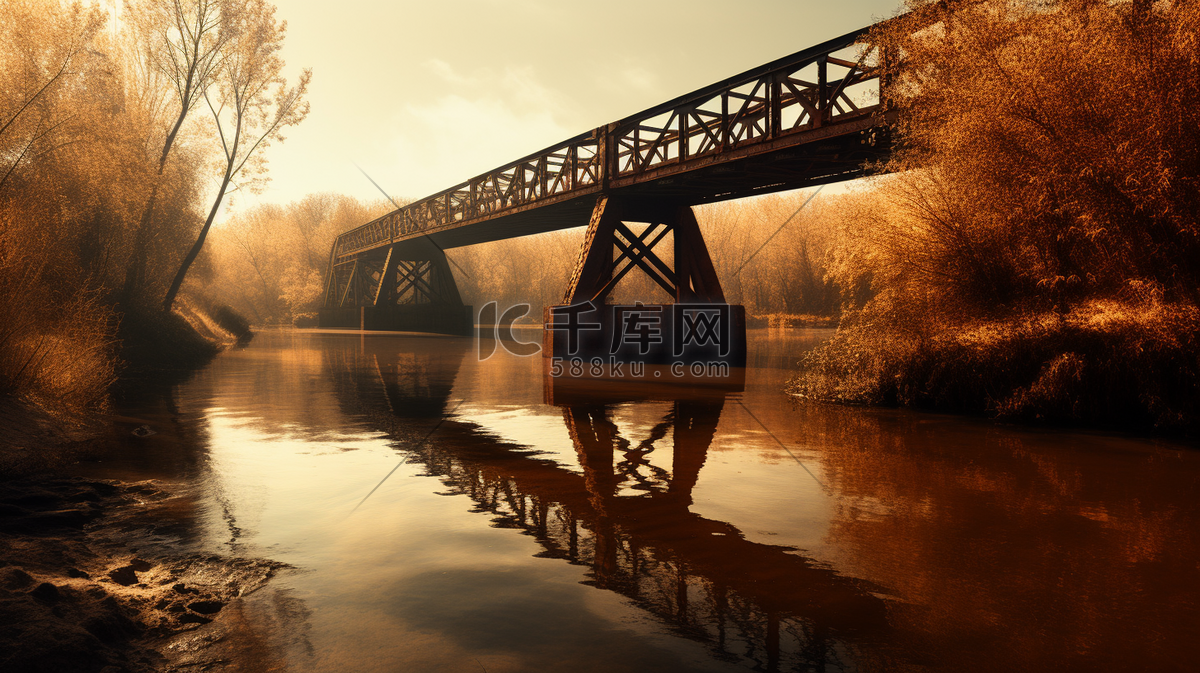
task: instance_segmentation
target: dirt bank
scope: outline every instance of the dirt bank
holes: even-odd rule
[[[74,415],[26,400],[0,399],[0,670],[6,673],[219,670],[269,670],[269,662],[261,662],[265,649],[250,642],[254,629],[242,622],[241,598],[263,586],[283,565],[268,560],[206,554],[195,540],[197,507],[187,485],[154,481],[126,482],[67,477],[73,463],[102,453],[124,433],[103,417]]]
[[[243,663],[230,653],[245,650],[238,607],[241,598],[263,586],[284,565],[260,559],[217,556],[187,551],[179,534],[194,508],[181,488],[155,482],[128,483],[74,478],[26,478],[0,482],[0,670],[12,673],[85,671],[90,672],[204,670],[238,669]]]

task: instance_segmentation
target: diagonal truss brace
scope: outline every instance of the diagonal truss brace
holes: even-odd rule
[[[597,200],[572,278],[564,298],[564,303],[603,302],[622,279],[635,267],[639,268],[678,302],[698,302],[725,303],[724,294],[691,207],[667,206],[603,196]],[[674,233],[674,268],[667,264],[653,251],[668,233]],[[636,234],[626,225],[625,220],[651,223],[640,234]]]
[[[383,306],[405,304],[433,304],[462,305],[461,298],[446,256],[440,249],[416,250],[392,245],[377,276],[372,278],[373,288],[371,306]]]

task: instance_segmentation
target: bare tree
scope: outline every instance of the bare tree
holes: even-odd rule
[[[144,281],[147,251],[151,235],[153,212],[170,152],[190,111],[205,96],[222,61],[225,45],[231,34],[222,23],[226,16],[221,0],[145,0],[130,6],[131,24],[139,35],[150,68],[163,75],[174,92],[178,106],[174,121],[166,133],[157,165],[157,172],[135,234],[133,253],[125,278],[124,295],[129,300]]]
[[[304,69],[295,86],[289,87],[281,72],[285,64],[280,55],[286,32],[286,22],[276,24],[273,6],[262,0],[249,0],[236,9],[226,5],[226,28],[229,32],[226,56],[222,60],[217,74],[218,94],[215,99],[208,90],[203,93],[213,117],[224,158],[224,168],[218,191],[206,220],[195,242],[184,259],[163,301],[163,309],[169,311],[190,267],[202,249],[207,235],[231,183],[243,174],[253,183],[265,170],[260,153],[274,140],[283,140],[281,133],[284,128],[301,122],[307,115],[309,105],[303,98],[312,74],[310,70]]]

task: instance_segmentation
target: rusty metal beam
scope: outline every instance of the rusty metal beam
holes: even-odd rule
[[[585,225],[597,195],[658,199],[679,207],[864,176],[866,162],[885,157],[891,147],[873,140],[889,136],[873,129],[894,122],[894,114],[884,115],[878,103],[886,99],[878,75],[866,58],[879,50],[863,41],[870,28],[864,28],[778,59],[534,153],[390,213],[340,235],[331,250],[329,290],[334,288],[334,268],[357,260],[378,262],[383,252],[427,238],[441,249]],[[846,92],[862,85],[871,87],[865,100],[852,101]],[[856,46],[860,50],[853,61],[840,53]],[[816,65],[816,83],[800,72]],[[327,303],[338,298],[327,290]]]

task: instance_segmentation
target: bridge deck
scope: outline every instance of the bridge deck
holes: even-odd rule
[[[395,243],[427,236],[442,249],[586,225],[598,193],[647,198],[679,205],[692,205],[850,179],[864,175],[866,162],[885,157],[891,148],[884,121],[880,119],[881,83],[875,67],[880,50],[862,42],[868,29],[861,29],[758,67],[553,146],[404,207],[339,236],[332,249],[331,266],[345,265],[359,258],[376,255]]]

